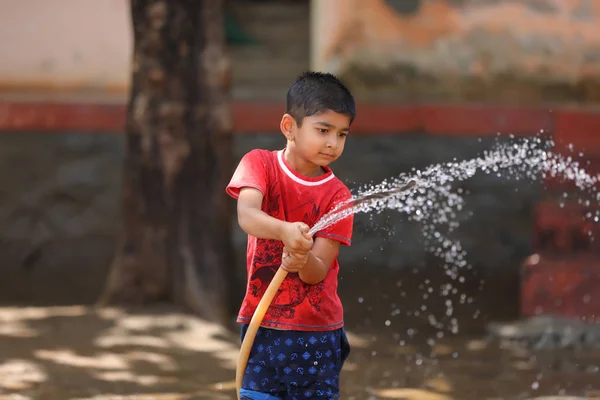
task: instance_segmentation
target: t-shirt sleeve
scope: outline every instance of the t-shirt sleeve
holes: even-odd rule
[[[268,179],[266,160],[260,150],[252,150],[243,157],[237,167],[229,183],[226,188],[226,192],[236,200],[239,196],[240,190],[245,187],[250,187],[258,190],[265,196],[267,195]]]
[[[354,217],[351,215],[316,233],[315,236],[326,238],[338,241],[345,246],[350,246],[353,230],[353,223]],[[338,191],[333,197],[327,212],[328,213],[341,203],[351,199],[351,192],[345,187]]]

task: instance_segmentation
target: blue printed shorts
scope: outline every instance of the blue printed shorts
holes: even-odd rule
[[[269,329],[261,327],[258,331],[249,358],[242,385],[241,400],[276,400],[339,399],[339,378],[342,367],[350,352],[350,347],[344,328],[323,332],[307,332]],[[245,336],[248,325],[242,325],[241,340]]]

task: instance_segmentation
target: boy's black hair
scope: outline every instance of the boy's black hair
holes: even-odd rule
[[[294,118],[299,127],[301,126],[304,118],[330,110],[337,113],[350,116],[350,123],[352,123],[356,115],[355,101],[351,93],[342,83],[339,79],[332,74],[320,72],[305,72],[294,81],[287,92],[287,99],[286,112]]]

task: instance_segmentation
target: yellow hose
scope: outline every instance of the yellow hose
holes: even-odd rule
[[[240,400],[240,392],[245,371],[253,343],[264,316],[281,285],[288,273],[280,267],[269,284],[254,313],[241,345],[239,356],[236,369],[236,388],[238,400]]]

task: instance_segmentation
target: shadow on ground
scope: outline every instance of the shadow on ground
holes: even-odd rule
[[[126,312],[115,308],[100,309],[78,306],[64,307],[0,307],[0,399],[139,399],[143,400],[234,399],[234,370],[238,347],[238,335],[222,328],[171,308],[155,308]],[[342,379],[344,398],[358,400],[402,399],[407,400],[445,400],[524,399],[545,395],[593,396],[600,388],[597,376],[600,353],[591,351],[544,354],[513,348],[503,348],[479,335],[457,335],[422,332],[396,320],[397,325],[407,329],[394,329],[384,326],[378,333],[374,330],[350,330],[349,335],[353,350]]]

